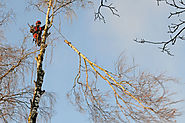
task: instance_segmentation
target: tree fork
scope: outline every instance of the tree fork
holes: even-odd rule
[[[44,58],[44,55],[46,47],[47,47],[46,42],[47,35],[48,29],[49,23],[48,25],[49,19],[49,15],[51,10],[52,4],[53,3],[52,0],[50,0],[48,6],[46,17],[46,22],[44,32],[42,37],[41,48],[40,47],[40,52],[36,58],[35,59],[37,63],[37,81],[34,81],[35,85],[34,95],[32,100],[30,100],[31,105],[30,112],[28,120],[28,123],[36,123],[36,121],[38,113],[37,111],[39,107],[39,103],[42,95],[45,91],[46,90],[42,90],[42,86],[45,72],[44,71],[42,67],[43,62]]]

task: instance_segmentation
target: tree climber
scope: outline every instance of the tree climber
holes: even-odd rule
[[[30,31],[33,35],[33,40],[35,43],[35,45],[36,43],[39,47],[41,44],[42,36],[41,38],[42,34],[43,29],[44,31],[45,25],[41,27],[40,28],[41,23],[42,22],[38,21],[36,22],[36,26],[32,25],[30,27]]]

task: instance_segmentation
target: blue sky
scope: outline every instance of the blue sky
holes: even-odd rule
[[[156,0],[120,0],[114,1],[112,0],[119,11],[120,17],[113,16],[110,11],[105,9],[106,24],[98,21],[94,21],[94,11],[97,8],[83,9],[78,9],[76,13],[77,16],[73,18],[73,22],[71,23],[66,20],[62,20],[62,33],[84,54],[93,61],[95,61],[100,65],[107,69],[112,70],[118,56],[124,51],[130,63],[134,57],[135,63],[139,65],[141,70],[155,73],[164,72],[178,79],[180,83],[171,86],[171,89],[177,92],[177,99],[185,99],[183,93],[185,93],[184,87],[185,85],[185,68],[185,59],[184,55],[185,53],[184,42],[179,41],[171,48],[175,56],[173,57],[161,53],[157,46],[138,44],[132,40],[136,38],[142,38],[154,40],[164,40],[169,38],[167,31],[167,27],[172,20],[168,19],[170,9],[162,3],[161,6],[157,6]],[[57,96],[57,102],[55,107],[56,113],[50,122],[55,123],[88,123],[89,121],[87,115],[79,113],[69,102],[66,97],[66,93],[73,87],[73,81],[78,69],[78,55],[63,42],[62,37],[61,40],[56,42],[56,45],[54,50],[53,61],[51,64],[45,65],[45,69],[46,73],[44,85],[44,90],[55,92]],[[45,18],[44,15],[35,11],[26,11],[25,8],[26,3],[22,0],[9,0],[7,6],[12,7],[16,15],[15,20],[6,28],[7,41],[16,45],[19,41],[20,43],[23,36],[20,30],[23,28],[28,29],[27,23],[34,23],[38,19],[44,22]],[[184,115],[177,119],[177,123],[181,123],[185,121]],[[185,103],[182,103],[177,106],[181,107],[182,113],[185,113],[184,107]],[[57,26],[57,17],[55,23]],[[34,45],[31,42],[30,45]]]

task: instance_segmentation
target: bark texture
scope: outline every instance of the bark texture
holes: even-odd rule
[[[36,123],[38,113],[39,103],[42,95],[45,91],[46,90],[42,90],[42,86],[45,72],[44,71],[42,67],[43,63],[44,56],[47,45],[46,46],[46,41],[48,33],[49,19],[49,15],[51,10],[52,4],[52,0],[50,0],[48,6],[46,17],[46,22],[44,32],[42,38],[41,46],[40,50],[40,54],[39,52],[38,57],[35,58],[37,62],[37,79],[38,80],[34,81],[35,85],[34,95],[32,100],[30,100],[31,106],[29,117],[28,119],[28,123]]]

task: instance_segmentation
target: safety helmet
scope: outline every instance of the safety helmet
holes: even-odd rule
[[[41,23],[40,21],[36,21],[36,25],[38,24],[42,24]]]

